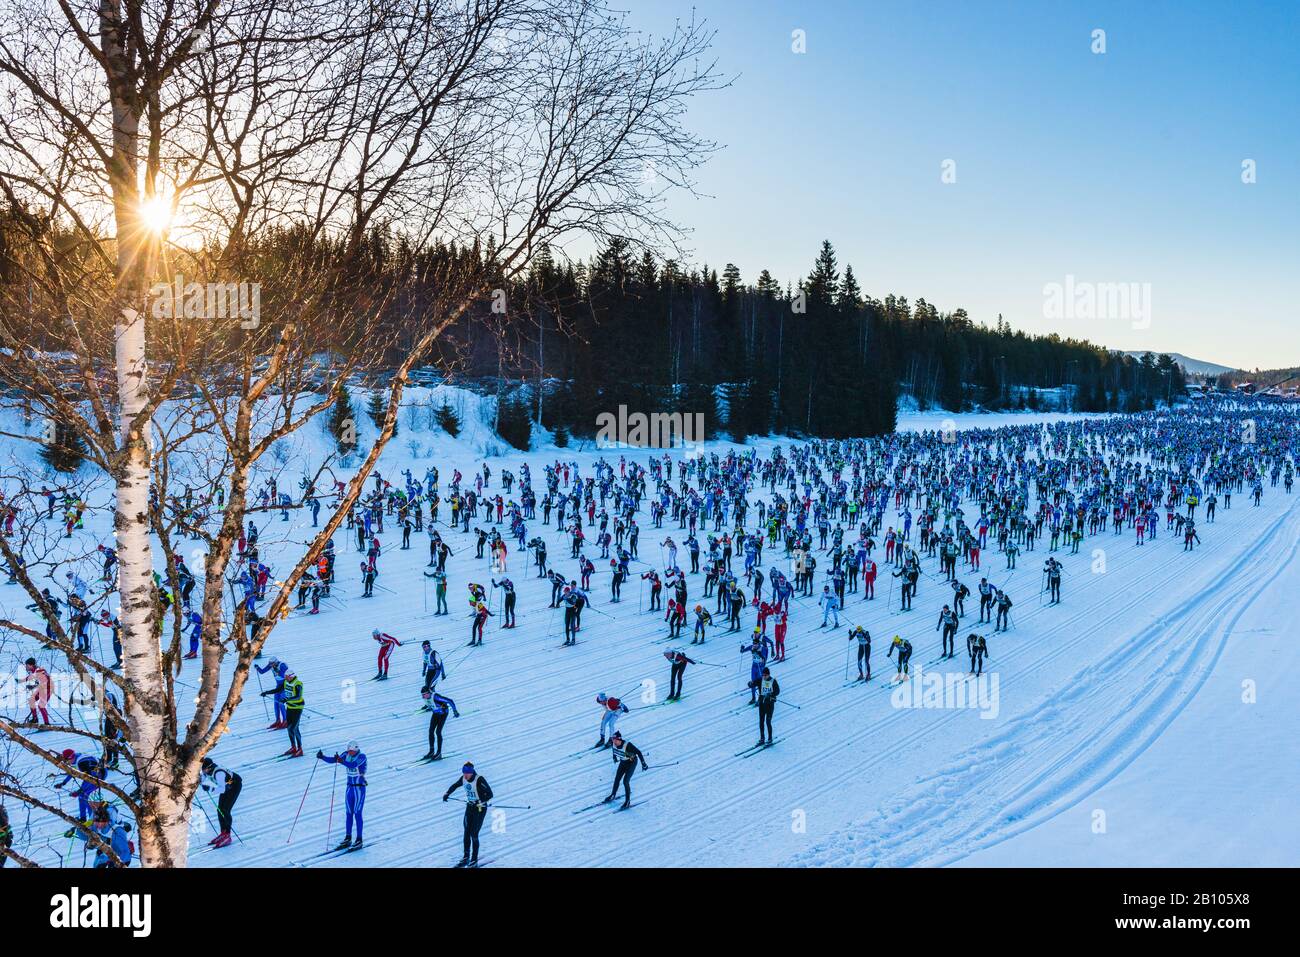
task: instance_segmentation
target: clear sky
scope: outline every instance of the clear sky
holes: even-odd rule
[[[705,198],[675,198],[671,212],[691,229],[692,260],[718,268],[735,261],[748,283],[765,267],[783,282],[805,275],[823,238],[830,239],[869,295],[923,297],[944,311],[961,307],[991,326],[999,312],[1018,329],[1082,337],[1119,349],[1170,351],[1248,369],[1300,363],[1300,2],[964,2],[876,0],[627,0],[634,24],[657,33],[695,12],[715,27],[718,68],[736,79],[730,88],[696,100],[688,123],[726,146],[698,177]],[[1149,313],[1088,315],[1084,306],[1050,319],[1044,286],[1134,282],[1149,293]],[[792,52],[794,30],[804,30],[806,53]],[[1242,183],[1245,160],[1254,160],[1256,183]],[[1105,30],[1105,53],[1092,52],[1096,29]],[[948,159],[956,182],[941,181]]]

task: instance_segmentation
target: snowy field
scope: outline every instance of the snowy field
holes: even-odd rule
[[[922,674],[965,673],[964,654],[940,665],[936,617],[951,593],[927,558],[914,612],[900,613],[884,564],[874,602],[851,593],[839,630],[821,629],[815,596],[792,602],[787,661],[772,667],[783,688],[773,749],[739,755],[757,739],[740,639],[754,626],[751,608],[737,634],[713,628],[704,647],[668,641],[662,613],[646,612],[638,574],[663,569],[659,541],[686,536],[670,520],[658,531],[642,507],[640,558],[618,604],[609,602],[609,563],[599,561],[577,646],[562,647],[562,622],[527,553],[511,551],[507,574],[518,588],[518,629],[491,618],[483,647],[470,649],[465,583],[490,584],[488,561],[474,558],[473,536],[440,528],[455,554],[447,563],[450,617],[434,617],[425,535],[402,552],[399,533],[387,525],[375,598],[361,599],[354,535],[340,529],[337,595],[313,618],[298,610],[275,629],[265,652],[285,660],[306,685],[305,760],[275,761],[287,745],[253,683],[213,758],[244,777],[231,847],[211,851],[205,814],[195,813],[190,866],[446,867],[461,857],[461,809],[439,799],[471,759],[504,804],[529,805],[528,810],[496,810],[483,829],[483,860],[492,866],[1247,865],[1300,863],[1300,824],[1294,811],[1300,764],[1295,759],[1300,648],[1289,628],[1300,612],[1300,497],[1267,487],[1262,507],[1253,509],[1244,493],[1200,531],[1205,545],[1190,555],[1168,531],[1139,549],[1131,534],[1089,536],[1079,556],[1062,549],[1064,603],[1039,605],[1045,539],[1010,574],[990,548],[983,570],[1015,600],[1012,630],[1002,635],[975,624],[977,600],[969,598],[958,641],[974,628],[989,635],[992,698],[972,707],[929,707],[893,691],[885,653],[895,633],[911,639]],[[574,461],[585,479],[602,452],[550,448],[518,454],[494,439],[470,407],[459,438],[414,429],[405,417],[379,468],[386,479],[438,465],[444,492],[456,467],[470,480],[492,450],[493,494],[501,471],[529,462],[540,495],[545,464]],[[598,736],[600,691],[626,698],[633,710],[618,725],[652,765],[633,777],[634,807],[624,814],[593,804],[607,795],[614,772],[609,753],[589,750]],[[364,851],[318,857],[342,838],[342,784],[311,755],[339,751],[354,737],[369,757]],[[411,766],[426,750],[427,716],[420,712],[420,643],[432,639],[448,668],[439,690],[455,700],[462,717],[447,721],[444,761]],[[308,513],[263,516],[262,560],[283,572],[310,536]],[[20,850],[55,867],[67,846],[56,825],[11,807]],[[900,417],[900,429],[972,428],[1062,419],[1058,416],[913,414]],[[310,425],[287,453],[280,485],[288,488],[330,448],[322,429]],[[870,684],[848,683],[848,622],[866,625],[875,637]],[[668,647],[681,647],[703,664],[687,669],[683,700],[665,705]],[[541,507],[527,534],[546,537],[552,566],[576,576],[566,536],[541,523]],[[401,638],[387,682],[375,682],[374,627]],[[83,553],[111,537],[109,516],[96,511],[72,540]],[[0,611],[37,625],[17,585],[0,589]],[[763,565],[788,570],[781,547],[766,550]],[[692,575],[691,601],[713,605]],[[960,577],[974,590],[980,576],[959,566]],[[93,583],[99,568],[89,558],[81,575]],[[44,747],[76,746],[49,733]]]

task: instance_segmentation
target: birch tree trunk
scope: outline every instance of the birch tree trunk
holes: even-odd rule
[[[145,867],[184,867],[188,848],[189,801],[171,784],[177,769],[172,766],[175,720],[164,683],[159,638],[158,606],[154,597],[153,558],[149,512],[152,460],[151,424],[146,411],[150,391],[144,299],[159,242],[141,218],[141,178],[152,184],[155,171],[143,168],[140,151],[140,127],[143,107],[124,33],[121,11],[115,0],[102,0],[100,7],[101,39],[113,115],[112,150],[109,178],[116,228],[115,362],[119,408],[119,447],[112,473],[115,488],[114,527],[118,554],[124,676],[130,690],[126,708],[139,778],[141,812],[137,821],[137,848]]]

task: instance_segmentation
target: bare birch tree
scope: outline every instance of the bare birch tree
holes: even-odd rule
[[[124,728],[138,791],[106,786],[133,813],[144,866],[184,866],[200,761],[216,744],[241,700],[250,668],[312,557],[340,524],[393,433],[408,378],[450,326],[469,314],[500,283],[523,275],[536,251],[613,235],[661,244],[679,239],[663,208],[666,189],[691,187],[691,174],[713,146],[684,127],[689,98],[718,84],[703,23],[680,23],[668,37],[649,39],[595,0],[0,0],[0,198],[4,215],[4,273],[0,277],[0,377],[8,398],[85,442],[86,468],[111,483],[123,652],[121,674],[75,646],[56,615],[47,634],[12,617],[0,622],[9,639],[59,655],[98,701],[115,688],[121,708],[104,707]],[[281,582],[254,633],[223,600],[232,551],[250,510],[249,487],[272,448],[331,407],[343,382],[385,356],[391,293],[361,267],[366,236],[382,229],[412,243],[482,243],[484,265],[428,277],[438,292],[405,315],[402,359],[390,370],[386,418],[332,516]],[[182,669],[179,610],[163,615],[153,577],[156,566],[174,590],[178,536],[202,542],[202,651],[192,683],[195,714],[180,728],[176,695]],[[37,608],[42,596],[23,541],[36,533],[35,470],[15,479],[28,500],[18,534],[0,541],[0,550]],[[0,731],[15,747],[77,776],[21,722],[4,720]],[[258,313],[213,309],[211,289],[259,283]],[[230,490],[220,515],[183,503],[176,484]],[[73,819],[11,775],[0,777],[0,791],[48,814]],[[299,259],[267,256],[267,236],[299,240]],[[219,451],[198,459],[190,451],[199,441]],[[160,309],[162,284],[182,293]]]

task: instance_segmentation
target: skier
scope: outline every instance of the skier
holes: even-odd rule
[[[697,604],[694,609],[695,616],[694,629],[694,636],[690,644],[704,644],[707,625],[712,624],[712,617],[701,605]]]
[[[958,618],[948,605],[944,605],[939,617],[935,631],[942,629],[942,658],[952,658],[955,654],[955,636],[958,625]]]
[[[850,641],[857,640],[857,658],[858,680],[869,681],[871,676],[870,666],[871,636],[868,630],[859,625],[854,627],[848,635]]]
[[[972,632],[967,639],[967,646],[971,661],[970,673],[978,676],[982,675],[982,667],[984,659],[988,654],[986,640],[984,636]]]
[[[25,662],[25,686],[28,692],[28,700],[29,714],[25,722],[36,725],[39,712],[39,723],[47,725],[50,723],[47,707],[52,691],[52,681],[48,672],[37,664],[36,659],[28,658]]]
[[[259,674],[272,673],[277,683],[275,688],[270,691],[263,691],[261,696],[274,695],[275,720],[266,730],[276,730],[285,728],[287,724],[286,710],[282,700],[278,693],[283,690],[284,677],[288,670],[286,665],[273,656],[265,667],[258,664],[254,666]]]
[[[428,731],[429,749],[423,760],[440,760],[442,756],[443,734],[443,729],[449,712],[455,717],[459,718],[459,713],[453,700],[436,692],[426,691],[424,695],[432,712]]]
[[[1045,563],[1044,570],[1047,585],[1051,598],[1049,604],[1056,604],[1060,602],[1060,595],[1062,566],[1055,558],[1049,557]]]
[[[907,680],[909,676],[909,664],[912,653],[912,647],[911,642],[895,634],[887,657],[892,658],[896,649],[898,654],[897,670],[895,680]]]
[[[386,680],[388,676],[389,664],[394,648],[402,645],[401,641],[390,635],[375,629],[372,633],[372,638],[380,644],[377,661],[377,674],[373,680]]]
[[[494,616],[483,601],[478,601],[474,608],[471,632],[471,640],[468,646],[472,647],[483,644],[483,630],[487,618]]]
[[[516,624],[515,611],[517,597],[514,586],[511,580],[504,577],[500,583],[492,579],[493,588],[500,587],[504,592],[503,604],[504,628],[514,628]]]
[[[1012,600],[1000,589],[996,589],[996,610],[995,631],[1006,631],[1009,627],[1009,612],[1013,604]]]
[[[290,748],[281,756],[290,758],[303,756],[302,742],[299,726],[305,704],[302,681],[287,667],[276,689],[262,692],[262,696],[273,695],[277,703],[283,705],[285,716],[285,727],[288,733]]]
[[[649,770],[643,753],[630,742],[625,742],[621,732],[615,731],[611,740],[612,756],[616,766],[616,771],[610,795],[601,802],[608,803],[615,800],[620,783],[623,785],[625,797],[620,809],[628,809],[631,805],[630,782],[637,763],[640,763],[642,770]]]
[[[333,850],[357,850],[363,847],[363,814],[365,801],[367,760],[365,755],[360,751],[359,744],[354,740],[348,742],[346,752],[342,755],[337,753],[328,757],[319,749],[316,754],[316,758],[328,764],[341,764],[347,772],[347,782],[345,796],[346,817],[345,822],[345,839]],[[354,823],[356,830],[356,842],[352,842],[352,834]]]
[[[749,687],[757,692],[760,739],[756,747],[774,744],[774,736],[772,722],[776,701],[780,693],[779,682],[772,676],[769,668],[764,667],[759,678],[748,683]]]
[[[232,811],[242,788],[242,780],[239,774],[222,769],[209,757],[205,757],[201,763],[201,787],[216,801],[219,833],[209,844],[216,848],[227,847],[231,842],[231,835],[233,824]]]
[[[682,694],[682,687],[684,672],[688,664],[695,664],[696,662],[677,649],[670,649],[663,654],[671,664],[670,677],[670,692],[665,700],[670,701],[679,700]]]
[[[749,653],[751,657],[751,672],[749,684],[751,691],[751,699],[750,704],[756,704],[756,683],[761,676],[768,658],[768,649],[769,643],[757,630],[749,646],[744,645],[740,646],[740,654]]]
[[[95,869],[118,869],[128,867],[132,859],[132,846],[127,834],[130,825],[114,822],[106,804],[96,811],[88,832],[85,828],[76,828],[74,834],[77,839],[90,843],[90,831],[103,843],[96,844],[96,853],[93,864]],[[106,850],[105,846],[111,848],[112,855]]]
[[[775,614],[774,631],[774,661],[783,662],[786,657],[785,646],[788,624],[788,611],[783,607]]]
[[[432,646],[430,641],[426,640],[422,642],[422,675],[424,682],[421,690],[422,694],[435,690],[437,681],[445,677],[445,668],[442,661]]]
[[[487,807],[493,796],[493,792],[484,778],[477,773],[473,764],[468,761],[462,768],[462,777],[452,784],[444,794],[442,799],[445,803],[457,788],[462,788],[465,794],[466,808],[464,819],[464,852],[461,860],[455,867],[474,867],[478,865],[479,845],[479,833],[486,815]]]
[[[629,712],[628,707],[617,698],[608,696],[605,692],[597,694],[596,701],[601,706],[602,714],[600,725],[600,737],[594,748],[601,749],[608,746],[607,737],[614,729],[618,716]]]

